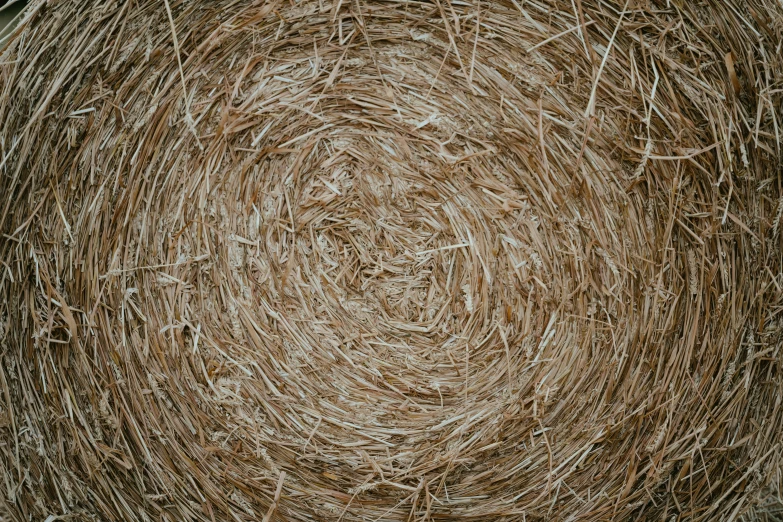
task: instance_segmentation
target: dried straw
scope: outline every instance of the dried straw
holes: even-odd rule
[[[780,495],[783,478],[783,154],[783,5],[776,0],[554,0],[448,1],[35,0],[0,55],[0,495],[13,521],[96,520],[337,520],[350,521],[501,520],[731,520]]]

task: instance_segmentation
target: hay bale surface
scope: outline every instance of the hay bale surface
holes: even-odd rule
[[[722,520],[744,514],[781,485],[783,296],[783,142],[783,7],[778,1],[586,0],[419,1],[41,0],[32,3],[0,56],[0,494],[12,520],[362,520]]]

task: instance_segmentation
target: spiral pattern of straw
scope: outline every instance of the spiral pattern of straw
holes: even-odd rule
[[[776,0],[332,0],[36,0],[0,53],[0,501],[11,520],[192,521],[475,521],[728,520],[752,512],[783,486],[783,154],[783,6]]]

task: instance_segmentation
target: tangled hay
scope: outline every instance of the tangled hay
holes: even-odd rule
[[[736,518],[780,494],[783,432],[783,140],[783,6],[776,0],[567,0],[435,1],[40,0],[33,2],[0,57],[0,494],[12,520],[264,520],[424,521],[429,520],[720,520]]]

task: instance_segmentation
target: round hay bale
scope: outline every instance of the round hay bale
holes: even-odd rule
[[[783,6],[775,0],[577,0],[425,1],[41,0],[32,3],[0,56],[0,495],[13,520],[179,521],[312,520],[374,521],[479,520],[724,520],[744,514],[781,486],[783,423],[783,154]]]

